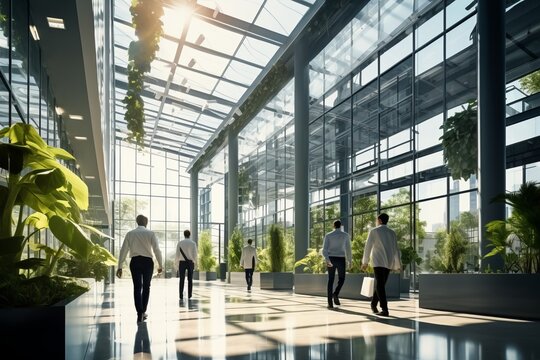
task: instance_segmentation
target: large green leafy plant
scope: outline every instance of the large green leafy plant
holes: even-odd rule
[[[461,179],[468,180],[471,175],[476,174],[477,170],[478,149],[477,138],[477,100],[472,100],[468,102],[467,108],[455,114],[447,119],[440,128],[443,130],[443,135],[438,139],[442,141],[443,151],[443,158],[449,169],[452,177],[455,180]]]
[[[3,170],[0,174],[0,295],[0,306],[26,306],[35,304],[46,305],[62,300],[71,295],[85,291],[86,287],[73,279],[59,276],[56,271],[59,260],[68,253],[81,261],[89,261],[94,256],[98,256],[105,265],[115,265],[116,259],[105,248],[91,240],[88,234],[93,233],[99,236],[107,236],[89,226],[82,225],[82,212],[88,208],[88,190],[85,183],[60,162],[74,160],[72,155],[62,149],[47,145],[31,125],[18,123],[0,130],[0,138],[7,138],[9,142],[0,143],[0,166]],[[34,244],[34,236],[48,228],[59,242],[59,247]],[[28,243],[33,251],[28,257],[24,254]]]
[[[305,257],[299,260],[295,264],[295,268],[300,267],[298,266],[303,266],[303,271],[308,273],[317,274],[322,274],[327,271],[327,267],[326,262],[324,258],[320,253],[320,252],[315,249],[310,248],[307,253]]]
[[[528,273],[536,273],[540,272],[540,184],[536,182],[526,182],[516,191],[503,194],[493,200],[504,202],[512,207],[512,215],[506,220],[496,220],[489,222],[486,226],[486,232],[491,243],[489,246],[493,249],[484,257],[489,257],[499,255],[503,257],[505,264],[505,270],[509,272]]]
[[[202,231],[200,236],[198,242],[199,267],[201,271],[205,271],[207,272],[214,271],[217,264],[217,261],[215,257],[212,252],[211,234],[209,230]]]

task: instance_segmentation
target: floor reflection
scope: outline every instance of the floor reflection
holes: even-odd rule
[[[150,346],[150,340],[148,335],[147,322],[143,322],[138,324],[134,342],[133,357],[135,359],[152,359],[151,351]]]
[[[110,287],[98,321],[95,352],[88,355],[87,359],[304,359],[368,359],[427,359],[431,360],[478,359],[540,359],[540,348],[537,344],[540,323],[465,314],[449,313],[431,310],[419,309],[415,299],[390,301],[391,317],[383,318],[371,314],[368,301],[342,299],[342,306],[335,311],[326,310],[325,299],[288,293],[256,290],[248,295],[242,287],[231,286],[220,282],[206,283],[202,287],[195,283],[193,299],[177,302],[178,283],[174,279],[153,281],[147,321],[138,325],[132,303],[131,283],[120,281]]]

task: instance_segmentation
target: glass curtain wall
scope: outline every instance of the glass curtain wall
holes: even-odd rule
[[[226,175],[228,163],[228,147],[225,147],[214,156],[209,165],[199,172],[199,238],[202,232],[209,232],[211,237],[213,253],[220,264],[226,262],[224,245],[225,240],[226,228],[225,210],[227,206],[226,197]]]
[[[186,171],[187,164],[181,161],[179,155],[154,149],[150,151],[141,151],[126,143],[121,139],[117,139],[115,154],[115,198],[114,205],[115,249],[115,254],[119,254],[120,247],[127,232],[137,227],[135,219],[138,214],[143,214],[149,218],[149,228],[156,233],[164,261],[164,271],[166,277],[174,276],[173,266],[177,241],[183,238],[183,231],[190,228],[190,178]]]
[[[266,248],[268,227],[273,224],[279,225],[285,232],[285,237],[290,257],[287,262],[287,270],[292,270],[294,245],[292,228],[294,216],[293,212],[294,192],[294,80],[291,80],[240,132],[238,136],[239,160],[239,174],[238,178],[239,190],[239,206],[238,223],[245,237],[253,239],[256,246],[260,248]]]
[[[443,123],[450,117],[466,109],[468,102],[477,98],[477,77],[476,8],[465,0],[447,1],[411,0],[371,0],[309,64],[309,168],[310,248],[320,249],[325,232],[331,231],[333,220],[340,219],[353,239],[354,256],[360,256],[369,230],[375,226],[376,214],[384,211],[390,215],[390,226],[396,230],[402,250],[415,250],[422,259],[421,265],[408,265],[405,276],[425,272],[449,271],[445,243],[456,242],[463,244],[459,271],[472,272],[479,270],[478,185],[474,174],[466,180],[452,178],[444,161],[441,140]],[[264,241],[265,225],[280,222],[288,227],[293,218],[294,170],[293,123],[278,120],[279,111],[270,111],[270,104],[239,133],[239,221],[246,235]],[[538,151],[529,149],[540,142],[537,109],[540,104],[540,87],[528,86],[537,75],[540,65],[531,54],[540,52],[535,44],[538,34],[533,31],[537,18],[529,16],[538,5],[528,0],[507,7],[507,142],[508,190],[517,189],[522,182],[540,178]],[[410,287],[417,289],[413,280]]]

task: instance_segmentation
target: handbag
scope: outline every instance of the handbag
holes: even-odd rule
[[[374,277],[366,276],[364,276],[362,284],[360,294],[363,296],[368,297],[372,297],[374,293],[374,287],[375,281]]]

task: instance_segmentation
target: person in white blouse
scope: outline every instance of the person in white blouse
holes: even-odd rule
[[[183,300],[184,289],[186,272],[187,272],[188,284],[188,299],[192,299],[193,279],[193,272],[196,267],[197,269],[198,254],[197,245],[194,241],[190,239],[191,234],[190,230],[184,230],[184,239],[179,241],[177,245],[175,257],[175,264],[179,271],[179,299]]]
[[[240,261],[240,266],[244,269],[245,273],[247,288],[248,291],[251,291],[251,287],[253,282],[253,273],[256,268],[257,261],[257,257],[256,248],[252,246],[253,239],[248,239],[247,245],[243,247],[241,256]]]
[[[158,261],[158,274],[162,272],[162,256],[157,239],[153,231],[146,228],[148,224],[148,218],[143,215],[137,215],[136,220],[138,227],[128,232],[126,235],[120,251],[117,274],[116,272],[117,277],[121,278],[122,274],[122,266],[129,252],[131,257],[130,264],[129,263],[134,289],[134,301],[137,314],[137,322],[141,322],[147,318],[146,312],[150,293],[150,288],[154,266],[153,253]]]
[[[395,232],[387,226],[389,215],[385,213],[381,213],[377,218],[377,222],[378,226],[370,231],[366,242],[361,266],[362,270],[366,269],[371,258],[375,276],[375,289],[371,304],[371,308],[374,313],[383,316],[389,316],[385,286],[391,270],[401,270],[401,256],[397,241],[397,237]],[[382,310],[383,311],[379,312],[377,306],[379,302]]]

